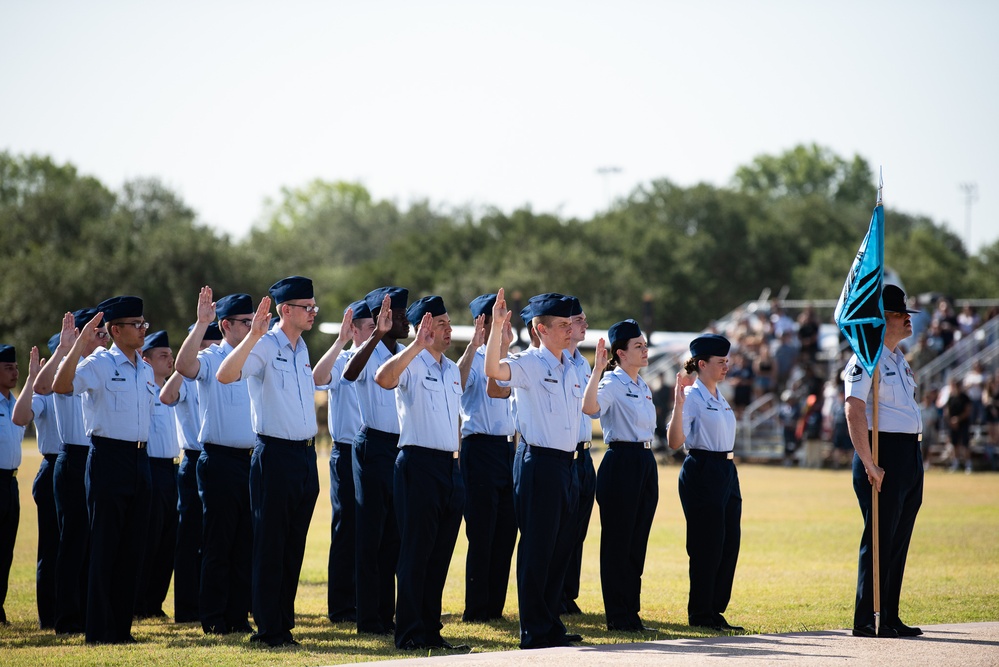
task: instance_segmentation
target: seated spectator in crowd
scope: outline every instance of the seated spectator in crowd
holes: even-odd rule
[[[971,305],[965,305],[957,316],[957,325],[962,337],[966,336],[972,333],[981,323],[980,317]]]

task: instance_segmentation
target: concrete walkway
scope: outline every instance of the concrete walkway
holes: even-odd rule
[[[855,664],[872,666],[915,667],[923,665],[965,667],[973,666],[992,667],[999,665],[999,622],[922,626],[925,634],[918,638],[895,640],[855,638],[846,630],[769,635],[725,636],[700,639],[690,639],[538,650],[479,653],[464,655],[440,655],[391,661],[392,667],[465,667],[509,667],[527,665],[550,667],[575,667],[665,665],[725,665],[729,667],[756,667],[768,665],[787,667]]]

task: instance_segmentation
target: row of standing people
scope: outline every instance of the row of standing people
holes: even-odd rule
[[[90,574],[74,626],[52,623],[58,632],[86,631],[87,642],[131,642],[131,615],[159,615],[174,562],[177,621],[201,620],[205,633],[251,632],[245,616],[252,608],[258,628],[253,638],[274,646],[293,642],[294,600],[307,529],[318,491],[308,399],[316,388],[330,390],[333,537],[330,553],[329,615],[332,621],[354,619],[360,632],[394,632],[399,648],[449,646],[440,636],[440,596],[463,512],[469,539],[465,620],[488,620],[502,615],[513,547],[519,527],[518,588],[522,647],[562,645],[580,638],[567,632],[558,615],[576,610],[583,542],[595,494],[604,518],[600,568],[609,628],[630,631],[646,629],[638,616],[642,565],[658,491],[651,441],[655,421],[650,392],[637,371],[647,363],[647,346],[632,320],[611,327],[611,373],[602,383],[576,348],[587,327],[578,299],[552,294],[538,295],[527,308],[539,344],[522,355],[505,356],[512,339],[504,300],[485,294],[471,304],[477,335],[457,365],[442,355],[450,343],[449,318],[440,297],[425,297],[406,310],[406,290],[382,287],[347,309],[339,338],[313,370],[301,337],[318,313],[309,279],[291,277],[271,287],[281,323],[270,329],[267,297],[254,310],[248,294],[231,295],[214,304],[208,287],[198,296],[198,319],[178,353],[176,374],[164,331],[146,338],[141,299],[121,296],[67,318],[45,374],[33,350],[28,385],[36,394],[74,401],[78,434],[59,434],[57,448],[84,456],[82,480],[88,515],[60,522],[60,544],[68,526],[89,527],[89,544],[74,560]],[[153,447],[166,405],[177,404],[174,444],[183,443],[184,455],[178,472],[168,443]],[[589,457],[590,417],[601,416],[610,450],[598,476]],[[180,530],[169,531],[173,506],[180,506]],[[418,335],[409,347],[401,347],[411,321]],[[718,620],[692,616],[690,622],[715,627]],[[608,357],[601,343],[597,361],[602,371]],[[462,447],[452,436],[461,416]],[[134,573],[136,562],[148,570],[146,578]],[[393,599],[394,576],[399,580],[398,605]],[[113,340],[109,351],[99,345],[107,335]],[[351,337],[356,349],[341,353]]]

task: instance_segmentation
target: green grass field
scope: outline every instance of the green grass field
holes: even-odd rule
[[[786,469],[774,466],[744,465],[739,468],[744,501],[742,549],[728,619],[752,632],[780,632],[842,628],[851,626],[858,542],[862,525],[848,471]],[[3,665],[219,665],[241,667],[256,665],[321,665],[414,656],[395,650],[391,638],[359,638],[350,624],[331,625],[325,617],[327,551],[329,546],[328,451],[319,450],[320,479],[324,481],[314,517],[297,600],[299,648],[264,649],[241,638],[206,638],[198,625],[155,621],[136,623],[133,630],[139,644],[121,647],[85,647],[82,636],[60,637],[37,629],[34,592],[36,534],[35,509],[29,490],[40,459],[31,441],[27,441],[18,480],[21,494],[21,520],[6,608],[11,625],[0,628],[0,646]],[[912,625],[999,620],[999,474],[966,475],[934,470],[927,474],[924,501],[910,550],[902,602],[902,619]],[[660,500],[646,561],[642,619],[662,632],[648,640],[702,636],[686,626],[687,559],[684,547],[684,523],[676,491],[677,465],[660,466]],[[465,625],[459,621],[463,605],[465,544],[463,533],[456,548],[445,593],[443,635],[453,643],[468,643],[478,651],[512,650],[517,648],[516,589],[512,582],[504,622]],[[600,593],[598,562],[600,526],[596,507],[585,549],[580,604],[586,615],[566,618],[569,631],[582,633],[587,644],[634,642],[645,638],[605,630]],[[172,615],[172,596],[163,607]]]

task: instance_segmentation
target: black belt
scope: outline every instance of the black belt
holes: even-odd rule
[[[878,431],[879,444],[883,443],[904,444],[918,444],[922,439],[922,433],[915,434],[913,433],[899,433]],[[869,437],[871,433],[869,430]]]
[[[146,448],[147,443],[140,441],[133,441],[114,439],[96,435],[92,435],[91,437],[93,445],[109,445],[141,450]]]
[[[689,449],[687,454],[699,458],[710,458],[726,460],[734,460],[734,455],[732,451],[726,452],[712,451],[700,449]]]
[[[184,458],[198,458],[202,452],[200,450],[190,449],[184,449]]]
[[[78,445],[66,443],[63,445],[64,451],[67,455],[84,456],[88,454],[90,449],[90,445]]]
[[[399,433],[395,433],[383,431],[369,426],[362,426],[361,431],[366,434],[383,437],[384,438],[393,438],[397,440],[400,434]]]
[[[203,446],[205,451],[209,454],[222,454],[236,456],[242,458],[251,456],[255,448],[233,447],[225,446],[212,443],[204,443]]]
[[[574,450],[572,451],[565,451],[547,447],[527,444],[526,449],[533,454],[564,459],[565,460],[575,460],[578,456],[578,452]]]
[[[161,467],[172,467],[178,463],[178,458],[154,457],[149,456],[151,457],[148,457],[150,466]]]
[[[415,445],[406,445],[401,448],[407,451],[407,452],[433,456],[438,458],[455,459],[459,459],[459,453],[456,449],[455,451],[442,450]]]
[[[464,437],[470,442],[480,442],[492,444],[506,444],[513,441],[513,436],[484,434],[480,433],[474,433]]]
[[[43,454],[43,457],[46,461],[51,462],[55,462],[56,458],[57,458],[58,454]]]
[[[592,445],[591,441],[580,441],[576,446],[576,451],[579,453],[585,452],[583,451],[590,449]]]
[[[333,444],[335,448],[339,451],[351,451],[353,446],[353,442],[335,441],[334,440]]]
[[[0,478],[16,478],[17,470],[19,469],[16,468],[12,469],[0,469]]]
[[[652,441],[644,441],[640,442],[636,441],[614,441],[607,444],[609,449],[626,449],[651,450],[652,446]]]
[[[314,438],[302,440],[290,440],[257,433],[257,437],[265,444],[273,444],[285,446],[300,447],[312,447],[314,444]]]

